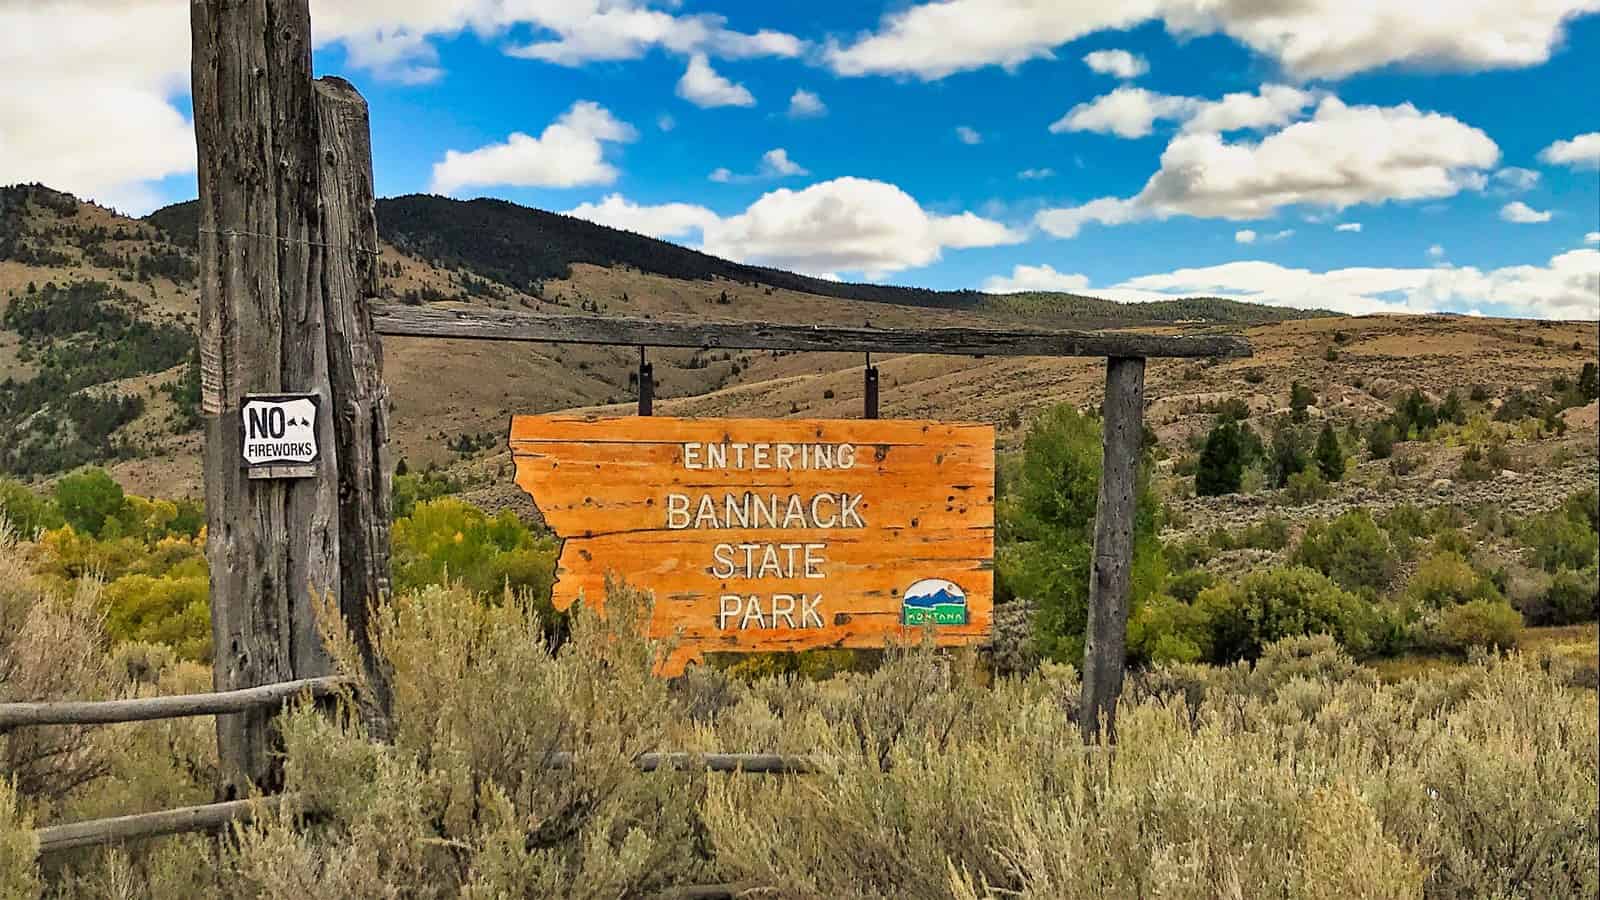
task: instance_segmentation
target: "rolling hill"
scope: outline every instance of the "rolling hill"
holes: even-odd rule
[[[485,304],[560,314],[663,316],[879,325],[982,324],[1242,331],[1257,349],[1255,358],[1213,362],[1152,361],[1147,377],[1150,424],[1164,445],[1182,449],[1210,420],[1219,399],[1237,397],[1263,418],[1285,405],[1291,381],[1307,382],[1336,416],[1380,415],[1399,391],[1415,387],[1439,395],[1453,387],[1483,383],[1496,395],[1572,373],[1597,352],[1592,324],[1439,317],[1331,317],[1204,298],[1131,305],[1069,295],[989,295],[831,282],[728,262],[653,239],[500,202],[404,197],[379,201],[382,293],[401,302]],[[87,461],[105,464],[133,491],[164,496],[193,495],[199,488],[198,380],[189,349],[198,316],[193,204],[178,204],[138,221],[37,185],[0,188],[0,474],[40,479]],[[577,407],[627,411],[636,392],[637,349],[394,338],[385,341],[385,375],[392,392],[393,455],[412,466],[450,465],[506,499],[504,443],[508,416]],[[853,417],[862,409],[861,357],[855,354],[653,350],[658,414]],[[1098,359],[879,357],[884,416],[986,421],[998,425],[1002,444],[1013,445],[1036,412],[1060,402],[1094,403],[1104,381]]]

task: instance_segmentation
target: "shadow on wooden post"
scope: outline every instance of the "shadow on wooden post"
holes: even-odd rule
[[[1126,633],[1129,605],[1137,476],[1142,449],[1144,357],[1110,357],[1107,361],[1107,377],[1103,413],[1103,464],[1096,513],[1079,723],[1085,743],[1097,742],[1104,726],[1109,739],[1114,740],[1116,709],[1124,678]]]

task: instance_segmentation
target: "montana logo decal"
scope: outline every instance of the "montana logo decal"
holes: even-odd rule
[[[968,621],[967,597],[964,591],[954,582],[943,579],[923,579],[916,582],[907,589],[902,599],[902,624],[915,626],[930,623],[941,626],[948,625],[966,625]]]

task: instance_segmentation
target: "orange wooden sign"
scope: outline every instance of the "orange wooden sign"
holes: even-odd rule
[[[658,417],[596,418],[556,415],[513,418],[510,437],[519,486],[528,492],[562,543],[554,592],[554,606],[564,610],[579,598],[603,610],[606,574],[655,595],[649,634],[656,638],[678,637],[677,650],[659,668],[672,676],[707,651],[791,651],[825,647],[882,648],[890,637],[915,640],[930,622],[939,644],[972,644],[987,638],[992,621],[994,430],[988,425],[898,420],[693,419]]]

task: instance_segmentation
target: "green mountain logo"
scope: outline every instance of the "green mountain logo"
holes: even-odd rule
[[[968,623],[968,615],[965,592],[953,582],[943,579],[922,579],[913,584],[904,594],[902,604],[902,623],[906,625],[921,625],[931,622],[936,625],[964,625]]]

